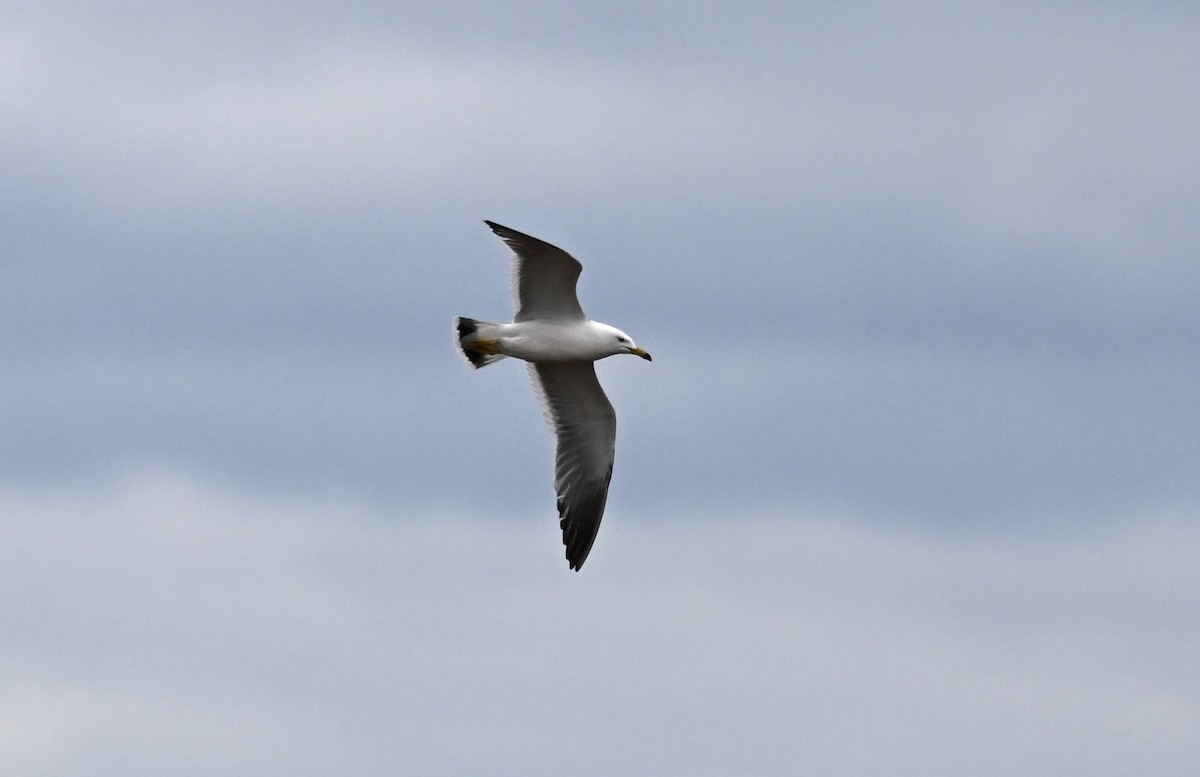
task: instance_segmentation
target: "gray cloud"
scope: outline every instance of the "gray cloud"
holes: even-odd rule
[[[0,763],[23,774],[156,773],[200,774],[233,765],[265,774],[327,771],[352,761],[359,774],[391,773],[396,769],[541,774],[570,761],[577,769],[651,773],[669,764],[696,774],[773,773],[798,763],[862,775],[900,764],[925,774],[958,774],[967,760],[989,774],[1125,773],[1137,765],[1164,775],[1186,774],[1196,757],[1197,689],[1190,673],[1195,626],[1176,614],[1195,608],[1194,525],[1168,509],[1139,516],[1134,525],[1079,534],[1044,533],[1007,539],[944,536],[805,511],[679,514],[664,522],[628,516],[607,523],[592,575],[571,575],[558,562],[553,521],[450,515],[441,506],[400,517],[349,501],[266,499],[175,476],[141,472],[111,487],[47,495],[4,488],[0,509],[23,520],[4,523],[5,661],[16,679],[4,701],[6,743]]]
[[[1197,228],[1200,16],[1183,6],[889,5],[832,10],[761,2],[731,13],[665,4],[568,8],[559,4],[127,4],[121,14],[69,2],[0,12],[0,210],[4,283],[0,285],[0,471],[6,625],[3,771],[35,774],[270,770],[392,772],[397,766],[534,774],[543,763],[587,763],[606,772],[775,773],[803,762],[814,771],[960,773],[962,763],[984,763],[996,773],[1182,773],[1194,758],[1198,691],[1188,679],[1190,565],[1200,452]],[[517,364],[471,373],[449,346],[452,315],[509,316],[507,256],[479,221],[489,217],[555,241],[583,259],[582,302],[595,317],[621,325],[656,355],[652,365],[611,360],[598,368],[621,417],[611,509],[589,571],[566,577],[554,533],[550,438]]]
[[[445,497],[444,459],[474,437],[444,438],[451,418],[474,435],[493,424],[512,440],[530,420],[523,397],[495,417],[474,383],[527,394],[523,376],[475,377],[455,371],[444,328],[451,315],[507,316],[505,254],[477,221],[493,217],[559,242],[585,259],[584,302],[596,317],[618,322],[663,355],[624,392],[651,396],[619,457],[677,478],[665,501],[720,486],[732,499],[810,497],[939,513],[1057,510],[1178,496],[1200,456],[1187,398],[1195,387],[1200,272],[1193,260],[1199,160],[1194,151],[1194,16],[1159,10],[1131,17],[1116,10],[972,13],[926,8],[856,16],[758,6],[735,18],[678,16],[657,7],[611,11],[626,31],[593,37],[541,6],[510,16],[489,9],[302,8],[148,8],[120,23],[60,4],[15,20],[9,29],[12,108],[0,122],[9,181],[11,267],[0,301],[11,406],[27,409],[0,452],[14,472],[70,475],[76,465],[112,472],[130,462],[164,460],[270,483]],[[424,459],[413,478],[388,475],[390,463]],[[413,426],[418,407],[443,426]],[[734,367],[746,377],[695,380]]]

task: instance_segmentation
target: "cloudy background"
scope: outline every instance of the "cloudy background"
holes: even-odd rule
[[[19,775],[630,774],[1192,775],[1200,756],[1200,475],[1200,12],[1185,3],[926,4],[668,3],[49,3],[0,5],[0,772]],[[563,561],[552,493],[552,443],[519,364],[472,372],[450,346],[452,316],[509,317],[507,252],[480,221],[487,217],[563,245],[586,264],[580,292],[589,314],[628,330],[656,360],[611,359],[598,369],[621,418],[607,522],[582,573]]]

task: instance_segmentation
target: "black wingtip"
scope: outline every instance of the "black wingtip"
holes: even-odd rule
[[[558,500],[558,506],[566,560],[572,570],[579,571],[591,552],[603,517],[611,473],[611,467],[602,487],[588,496],[581,502],[570,507],[562,496]]]
[[[484,222],[491,230],[495,234],[511,246],[514,246],[514,241],[518,241],[524,239],[528,239],[528,237],[522,233],[493,221],[485,219]]]
[[[484,222],[495,234],[511,247],[515,249],[520,245],[525,243],[536,244],[544,242],[527,234],[490,220],[485,219]]]

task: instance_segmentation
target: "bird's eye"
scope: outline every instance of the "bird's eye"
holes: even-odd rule
[[[627,342],[627,338],[623,337],[618,337],[618,342],[624,343]]]

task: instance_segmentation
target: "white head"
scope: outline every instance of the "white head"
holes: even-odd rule
[[[651,361],[651,355],[643,349],[639,348],[629,336],[620,330],[608,325],[597,322],[592,322],[595,330],[603,340],[603,347],[608,351],[607,355],[632,354]]]

